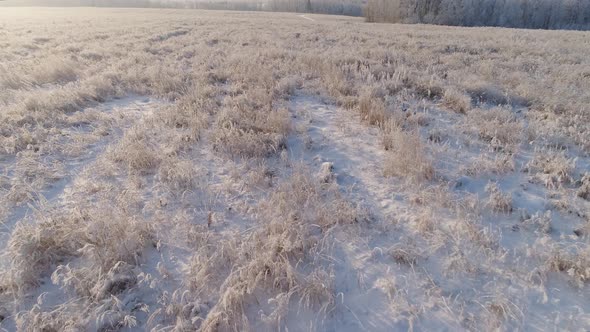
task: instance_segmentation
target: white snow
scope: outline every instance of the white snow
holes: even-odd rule
[[[415,229],[416,207],[408,199],[408,186],[398,179],[383,177],[382,167],[386,152],[381,146],[378,128],[363,125],[357,115],[320,99],[300,93],[288,102],[296,131],[288,139],[288,163],[294,165],[299,163],[317,171],[322,182],[335,182],[346,199],[365,209],[371,218],[352,229],[338,228],[331,236],[334,243],[327,255],[335,278],[334,290],[337,295],[336,305],[319,324],[319,329],[328,331],[463,330],[475,313],[490,310],[490,303],[503,303],[517,323],[513,327],[535,330],[560,329],[564,316],[575,315],[579,320],[572,329],[590,324],[588,288],[579,289],[569,284],[566,278],[557,276],[543,283],[535,284],[521,278],[519,271],[531,269],[531,279],[538,263],[526,253],[544,241],[558,241],[565,246],[574,246],[578,240],[572,231],[584,221],[575,212],[567,213],[545,205],[549,190],[542,184],[530,183],[527,174],[519,171],[532,157],[532,147],[523,146],[517,158],[516,171],[506,175],[488,174],[465,176],[460,171],[462,165],[468,165],[485,152],[486,147],[472,141],[453,125],[461,121],[458,115],[427,107],[424,112],[435,119],[421,132],[425,137],[433,127],[447,134],[440,143],[432,143],[431,150],[440,149],[436,163],[440,175],[455,185],[450,189],[455,198],[472,196],[481,201],[488,198],[484,188],[490,180],[497,181],[501,190],[511,193],[515,212],[510,215],[500,215],[489,212],[482,213],[481,231],[496,236],[501,247],[494,254],[503,253],[496,260],[485,259],[486,253],[474,249],[452,235],[456,222],[451,211],[442,207],[431,216],[449,236],[443,240],[455,239],[456,243],[435,243],[426,241]],[[156,210],[146,203],[145,213],[166,218],[186,219],[191,223],[211,227],[221,238],[225,234],[246,233],[257,227],[250,213],[252,206],[265,199],[266,188],[245,189],[243,181],[229,181],[235,174],[256,166],[244,161],[227,161],[212,152],[206,139],[185,157],[191,160],[210,189],[206,192],[198,190],[187,192],[178,197],[167,197],[155,187],[147,187],[144,197],[164,197],[167,203]],[[138,321],[137,331],[145,329],[150,313],[138,308],[160,308],[162,299],[172,297],[175,290],[182,289],[185,270],[192,253],[182,240],[186,234],[175,234],[174,220],[162,219],[167,223],[160,231],[170,233],[164,238],[179,239],[147,250],[135,271],[139,281],[121,302],[122,311],[133,313]],[[65,160],[66,175],[42,193],[48,202],[64,207],[68,205],[68,187],[79,173],[133,124],[150,115],[161,101],[133,97],[99,106],[97,110],[119,114],[110,135],[88,146],[87,154]],[[22,308],[28,308],[39,299],[45,300],[38,304],[43,311],[75,299],[45,277],[42,285],[28,296]],[[475,272],[460,271],[450,276],[444,264],[456,249],[466,251],[468,261],[477,268]],[[524,223],[519,219],[522,214],[550,210],[551,232],[539,237],[534,222]],[[32,206],[15,207],[4,227],[0,242],[3,247],[15,222],[26,221]],[[299,312],[292,309],[285,319],[286,325],[296,329],[305,329]],[[273,298],[265,305],[265,295],[260,294],[260,316],[273,305]],[[590,160],[580,157],[577,161],[577,172],[587,171]],[[267,167],[284,168],[284,159],[270,158]],[[7,331],[15,328],[14,319],[8,318],[1,324]],[[189,304],[205,312],[211,309],[208,303]],[[588,201],[578,200],[573,206],[587,207]],[[83,127],[69,130],[87,130]]]

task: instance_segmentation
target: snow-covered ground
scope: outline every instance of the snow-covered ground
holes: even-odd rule
[[[348,199],[359,203],[369,211],[373,219],[364,227],[356,229],[354,235],[344,232],[337,237],[334,253],[337,279],[335,288],[345,309],[342,317],[335,317],[335,330],[404,330],[412,328],[423,330],[454,330],[466,323],[457,319],[459,313],[466,318],[482,311],[490,313],[490,306],[501,305],[504,314],[514,320],[515,327],[526,326],[541,330],[560,328],[564,314],[579,317],[578,324],[569,328],[583,327],[590,322],[586,290],[573,288],[567,278],[557,278],[546,284],[535,275],[538,264],[532,250],[551,250],[556,248],[574,248],[581,238],[574,233],[586,223],[588,202],[581,198],[574,198],[566,210],[548,205],[547,200],[553,193],[544,183],[535,183],[524,169],[533,156],[534,143],[524,143],[517,155],[513,171],[502,174],[486,172],[474,175],[465,175],[464,166],[472,164],[490,149],[474,143],[469,136],[456,129],[462,118],[434,107],[424,111],[430,122],[423,132],[426,140],[431,131],[446,133],[446,137],[432,145],[440,175],[451,184],[442,195],[449,195],[448,200],[474,199],[484,209],[475,221],[479,232],[493,239],[486,252],[471,248],[461,234],[456,234],[457,213],[443,206],[427,213],[437,231],[424,237],[413,222],[420,208],[412,203],[407,194],[421,194],[396,180],[381,175],[385,155],[377,128],[362,125],[360,120],[343,109],[312,97],[298,96],[293,99],[291,108],[298,114],[296,123],[306,129],[298,139],[289,142],[292,159],[303,161],[313,169],[320,169],[322,162],[333,163],[336,183]],[[497,183],[501,191],[511,196],[511,213],[496,213],[485,207],[490,195],[485,189],[490,181]],[[588,158],[577,157],[572,172],[578,176],[589,169]],[[456,266],[460,271],[447,271],[453,259],[467,260]],[[399,259],[400,252],[413,258],[411,264]],[[459,299],[472,303],[470,307],[456,306]]]
[[[11,23],[0,27],[0,330],[45,331],[212,331],[589,330],[590,230],[590,161],[586,33],[368,24],[356,19],[299,14],[107,9],[7,9],[0,17]]]

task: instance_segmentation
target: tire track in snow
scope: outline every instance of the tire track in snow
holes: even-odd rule
[[[308,17],[305,15],[299,15],[299,17],[300,17],[307,20],[315,22],[316,20],[312,18]]]

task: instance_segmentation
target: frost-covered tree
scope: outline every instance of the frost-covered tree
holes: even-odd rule
[[[367,20],[373,22],[387,22],[424,23],[469,26],[499,26],[523,28],[560,29],[560,28],[581,29],[590,29],[590,0],[585,0],[368,0],[365,12]]]

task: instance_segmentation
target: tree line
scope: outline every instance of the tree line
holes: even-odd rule
[[[369,0],[365,9],[365,18],[370,22],[411,23],[421,23],[466,26],[492,26],[543,29],[575,29],[586,30],[590,29],[590,0]]]
[[[354,16],[363,16],[363,0],[80,0],[70,2],[85,6],[109,7],[158,8],[178,8],[201,9],[226,10],[257,11],[297,12],[312,13],[330,14]],[[55,0],[55,4],[69,1],[67,0]],[[47,6],[47,1],[43,3]]]

